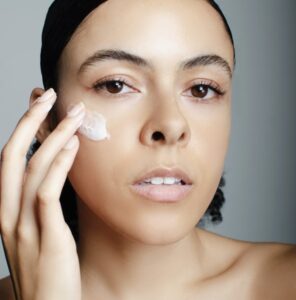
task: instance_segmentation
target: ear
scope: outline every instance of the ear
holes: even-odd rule
[[[51,118],[52,120],[51,111],[46,118],[42,123],[40,126],[38,131],[36,135],[36,139],[41,143],[46,139],[51,132],[52,130],[51,131],[52,125],[51,127],[52,122]],[[44,94],[45,90],[41,88],[34,88],[32,92],[31,91],[30,102],[30,106],[40,97]]]

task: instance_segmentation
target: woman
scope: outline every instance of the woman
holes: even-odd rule
[[[244,242],[219,236],[196,227],[214,198],[220,183],[229,140],[231,121],[231,87],[235,61],[235,54],[231,33],[221,12],[213,1],[199,0],[158,0],[146,1],[128,0],[88,1],[82,4],[77,1],[57,0],[50,9],[44,29],[41,62],[45,90],[38,88],[33,90],[28,111],[21,120],[2,152],[1,179],[1,232],[12,277],[2,281],[1,299],[13,299],[12,280],[16,299],[171,299],[295,299],[296,249],[292,245]],[[78,233],[71,224],[72,233],[64,220],[59,198],[67,175],[74,189],[77,201]],[[26,153],[35,135],[41,145],[26,166]],[[74,197],[67,197],[69,204],[75,202]]]

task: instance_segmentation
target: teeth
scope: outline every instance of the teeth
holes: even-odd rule
[[[176,178],[170,177],[165,177],[164,180],[164,184],[175,184],[176,180]]]
[[[164,179],[159,177],[156,177],[151,179],[151,184],[158,185],[160,185],[164,183]]]
[[[181,179],[179,179],[172,177],[153,177],[155,178],[151,178],[144,181],[146,183],[156,185],[160,185],[164,184],[166,185],[181,184]]]

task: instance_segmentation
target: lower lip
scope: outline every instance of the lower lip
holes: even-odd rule
[[[178,202],[182,200],[187,196],[190,191],[192,187],[192,185],[152,185],[146,184],[148,185],[141,185],[137,184],[131,186],[132,190],[138,194],[148,199],[152,200],[156,202]]]

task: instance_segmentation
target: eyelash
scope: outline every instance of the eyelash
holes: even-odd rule
[[[118,82],[123,84],[129,87],[130,88],[132,88],[130,84],[123,78],[119,77],[108,77],[100,80],[93,84],[93,89],[98,92],[105,89],[106,84],[110,82]],[[122,98],[123,94],[116,94],[108,93],[110,97],[110,95],[114,97],[118,97],[120,95]]]
[[[214,96],[219,98],[225,95],[226,91],[222,90],[219,85],[218,86],[215,82],[208,80],[202,79],[197,82],[193,83],[189,89],[186,90],[190,90],[193,88],[197,86],[202,86],[208,89],[208,90],[212,90],[216,95],[217,96]],[[106,90],[106,84],[112,82],[118,82],[130,88],[132,88],[131,86],[124,78],[120,77],[108,77],[100,80],[94,83],[92,87],[97,92],[99,92],[103,90]],[[111,97],[121,97],[127,95],[125,94],[119,94],[121,93],[114,94],[107,92],[108,96]],[[199,101],[205,102],[209,102],[213,99],[211,98],[212,99],[201,100]],[[203,98],[199,98],[194,96],[190,96],[191,98],[200,99],[205,99]]]
[[[211,90],[216,94],[215,97],[219,98],[224,96],[226,93],[226,91],[221,88],[218,84],[210,80],[202,79],[199,80],[195,82],[193,82],[189,89],[186,90],[190,90],[193,88],[197,86],[201,86],[205,87],[210,90]],[[203,102],[208,102],[212,101],[212,97],[208,100],[204,101],[200,100]],[[192,96],[190,97],[197,99],[198,99],[198,97]],[[202,97],[201,99],[203,99]]]

